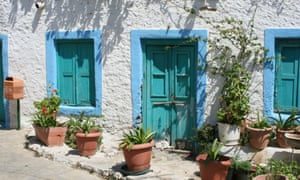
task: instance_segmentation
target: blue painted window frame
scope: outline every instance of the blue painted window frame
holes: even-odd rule
[[[133,126],[139,126],[139,122],[136,118],[141,117],[142,99],[142,94],[141,90],[143,78],[143,66],[142,39],[179,39],[196,38],[201,37],[201,39],[207,39],[207,30],[189,30],[186,29],[182,30],[132,30],[131,33],[131,82],[133,110],[132,118]],[[206,61],[206,43],[199,39],[197,52],[198,60],[198,66],[203,68],[197,68],[196,87],[196,122],[197,128],[201,127],[204,122],[205,105],[206,93],[206,72],[204,69]]]
[[[101,101],[102,103],[102,63],[101,46],[102,32],[99,30],[88,30],[86,31],[50,31],[46,33],[46,64],[47,86],[50,85],[54,88],[57,88],[57,68],[56,53],[55,40],[64,39],[92,39],[94,43],[94,49],[95,55],[94,53],[95,67],[94,65],[95,73],[95,98],[96,106],[79,106],[73,107],[75,106],[60,105],[60,114],[70,115],[77,114],[77,115],[84,111],[86,115],[99,116],[102,112]]]
[[[266,54],[266,58],[272,58],[272,60],[265,62],[264,67],[264,77],[263,75],[264,84],[263,89],[264,87],[264,114],[265,116],[269,116],[278,117],[278,113],[274,113],[274,101],[275,79],[275,64],[276,62],[274,56],[275,58],[275,43],[276,39],[281,38],[290,38],[288,39],[296,38],[300,38],[300,29],[292,28],[271,28],[265,30],[265,41],[264,39],[265,47],[269,50]],[[287,118],[288,115],[283,116]]]
[[[8,74],[8,36],[3,34],[0,34],[0,41],[2,41],[2,54],[0,54],[2,57],[2,61],[3,79],[3,83]],[[3,98],[4,109],[5,115],[5,127],[3,128],[10,128],[10,124],[9,109],[9,101],[7,99]]]

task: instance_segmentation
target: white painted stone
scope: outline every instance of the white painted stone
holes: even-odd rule
[[[131,0],[117,1],[84,0],[78,1],[64,0],[46,1],[46,6],[43,10],[36,9],[34,5],[35,1],[13,1],[1,0],[0,34],[8,34],[8,45],[9,75],[19,77],[25,81],[25,98],[21,100],[21,117],[22,127],[30,127],[31,116],[34,111],[33,102],[44,97],[46,92],[45,33],[49,31],[82,30],[102,30],[103,92],[103,100],[102,105],[105,118],[104,124],[106,131],[113,136],[120,137],[124,129],[131,126],[132,116],[130,46],[130,30],[145,29],[155,29],[159,30],[174,29],[205,29],[210,30],[199,18],[186,14],[182,8],[183,0],[173,0],[172,3],[165,1],[135,1]],[[300,23],[300,6],[297,0],[290,0],[281,2],[263,0],[259,1],[214,0],[209,1],[210,5],[216,5],[217,12],[203,11],[197,13],[215,19],[226,17],[238,17],[245,21],[250,20],[256,8],[255,23],[257,33],[262,43],[264,36],[264,29],[271,27],[298,27]],[[207,80],[207,98],[205,110],[205,120],[214,123],[216,122],[216,112],[218,104],[219,83],[214,75],[208,73]],[[263,76],[261,70],[257,70],[253,75],[253,81],[250,92],[251,96],[251,108],[254,115],[263,109]],[[10,107],[11,120],[16,121],[15,115],[16,111],[13,103]],[[200,6],[202,2],[194,1],[187,1],[195,6]],[[15,126],[16,122],[11,122]]]

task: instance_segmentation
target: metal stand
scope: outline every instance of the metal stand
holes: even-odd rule
[[[20,130],[20,101],[21,100],[17,99],[17,129]]]

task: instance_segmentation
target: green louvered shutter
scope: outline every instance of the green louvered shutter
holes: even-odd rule
[[[95,90],[94,81],[94,68],[93,53],[94,55],[92,42],[83,42],[82,44],[81,42],[79,49],[78,48],[79,55],[79,59],[78,59],[76,68],[77,74],[77,81],[78,83],[76,87],[77,89],[76,98],[77,104],[83,105],[95,105],[95,100],[94,102],[95,97],[94,88]]]
[[[300,48],[291,44],[279,44],[278,53],[276,54],[280,56],[276,62],[276,73],[275,92],[274,97],[275,95],[275,101],[274,108],[279,110],[283,112],[288,112],[295,108],[299,106],[299,66]]]
[[[57,58],[58,62],[58,87],[60,95],[62,99],[62,104],[71,105],[75,105],[75,90],[74,88],[76,84],[75,81],[75,61],[77,57],[76,54],[76,46],[73,44],[69,42],[63,42],[63,41],[58,43],[58,54]]]
[[[3,70],[3,65],[2,60],[3,62],[2,56],[3,52],[2,51],[2,42],[0,39],[0,81],[1,79],[0,86],[0,126],[1,128],[5,127],[5,115],[4,110],[3,97],[4,99],[3,94],[3,72],[2,68]]]
[[[95,95],[94,72],[94,59],[93,40],[62,40],[57,43],[58,52],[57,56],[58,66],[58,85],[63,104],[67,105],[78,106],[95,105]]]

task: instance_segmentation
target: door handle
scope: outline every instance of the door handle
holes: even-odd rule
[[[152,104],[157,105],[171,104],[187,104],[185,102],[175,101],[165,101],[167,102],[161,101],[163,102],[155,102]]]

